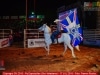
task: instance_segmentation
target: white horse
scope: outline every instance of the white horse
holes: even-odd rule
[[[46,54],[49,55],[50,49],[50,45],[52,44],[51,35],[51,28],[45,24],[43,24],[43,27],[42,25],[39,29],[38,27],[39,31],[44,31],[45,45],[46,43],[45,48],[48,53]],[[71,39],[68,33],[62,33],[60,38],[58,38],[58,43],[62,43],[63,41],[64,45],[64,51],[62,55],[64,55],[67,49],[67,45],[68,46],[72,53],[72,57],[75,58],[76,58],[74,51],[74,49],[71,44]],[[79,46],[75,46],[75,48],[79,51],[80,51],[79,48]]]

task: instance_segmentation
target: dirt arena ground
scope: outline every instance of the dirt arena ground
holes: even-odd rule
[[[4,60],[4,64],[5,70],[0,70],[0,75],[4,72],[96,72],[100,75],[100,48],[91,47],[83,46],[81,44],[80,49],[80,51],[77,51],[75,48],[75,53],[77,57],[76,59],[71,57],[71,50],[70,52],[69,48],[65,54],[66,55],[62,57],[61,54],[63,51],[63,46],[62,44],[58,44],[56,45],[51,45],[50,55],[49,56],[45,56],[46,52],[44,48],[40,47],[41,48],[18,48],[14,46],[12,47],[1,48],[0,51],[0,60]]]

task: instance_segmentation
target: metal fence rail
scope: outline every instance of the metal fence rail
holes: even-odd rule
[[[44,33],[43,32],[39,32],[38,29],[24,29],[24,47],[25,49],[28,45],[28,39],[35,39],[44,38]]]
[[[10,29],[0,29],[0,39],[6,38],[10,37],[7,35],[12,34],[12,30]]]

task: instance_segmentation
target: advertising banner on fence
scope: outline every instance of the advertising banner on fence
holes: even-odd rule
[[[40,38],[42,39],[28,39],[28,48],[37,47],[41,47],[45,46],[45,44],[44,39]]]
[[[9,38],[3,38],[5,39],[0,39],[0,48],[7,47],[9,46]]]

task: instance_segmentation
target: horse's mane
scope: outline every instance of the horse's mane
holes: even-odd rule
[[[49,31],[50,32],[51,32],[51,28],[47,25],[46,25]]]

